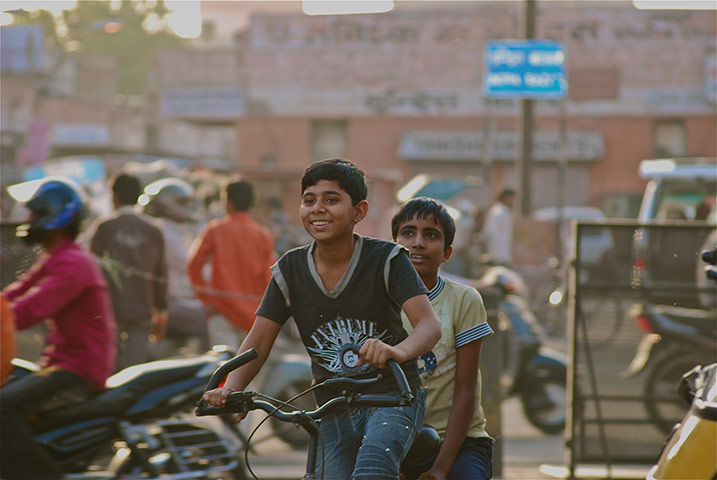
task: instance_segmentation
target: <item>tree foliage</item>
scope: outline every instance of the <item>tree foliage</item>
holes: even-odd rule
[[[13,12],[17,19],[16,23],[40,23],[45,27],[46,45],[50,49],[56,47],[66,52],[91,52],[113,57],[117,63],[117,89],[120,94],[141,94],[146,89],[154,63],[154,59],[157,49],[181,45],[184,40],[174,34],[168,26],[165,17],[169,12],[163,0],[123,0],[119,1],[79,1],[73,10],[65,10],[60,18],[54,18],[51,13],[43,10],[36,12]]]

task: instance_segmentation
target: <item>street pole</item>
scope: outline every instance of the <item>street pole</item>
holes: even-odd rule
[[[493,99],[484,96],[484,114],[482,126],[482,143],[483,157],[482,161],[483,167],[483,185],[487,186],[488,191],[486,200],[484,198],[484,203],[489,205],[493,199],[492,172],[493,150],[493,137],[494,135],[492,105],[493,107]]]
[[[566,190],[566,184],[565,180],[568,166],[567,137],[567,123],[566,100],[559,100],[560,118],[559,122],[560,126],[559,137],[559,151],[557,165],[557,206],[558,210],[557,215],[557,257],[562,267],[565,256],[565,247],[562,234],[564,230],[563,225],[565,222],[563,208],[565,204]]]
[[[518,169],[520,181],[520,214],[525,217],[531,213],[531,208],[532,190],[531,186],[532,168],[532,149],[533,143],[532,139],[533,127],[533,99],[524,98],[521,103],[522,107],[521,136],[521,157],[518,165]],[[524,31],[526,40],[530,40],[535,39],[535,22],[536,0],[525,0],[525,20]]]

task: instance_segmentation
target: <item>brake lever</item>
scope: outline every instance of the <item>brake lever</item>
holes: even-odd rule
[[[326,385],[340,384],[357,385],[364,385],[368,384],[375,383],[383,379],[383,375],[379,373],[376,377],[364,379],[353,378],[349,377],[339,377],[326,379],[323,383]]]

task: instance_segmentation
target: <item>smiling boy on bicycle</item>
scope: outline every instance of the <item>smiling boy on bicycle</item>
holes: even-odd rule
[[[261,368],[284,322],[293,315],[312,362],[312,371],[316,384],[333,376],[365,376],[377,368],[385,368],[387,360],[392,359],[401,364],[416,398],[414,406],[389,408],[348,407],[323,419],[319,427],[325,454],[319,456],[319,468],[325,479],[378,479],[397,478],[400,464],[423,422],[425,400],[418,375],[416,357],[429,351],[440,337],[440,324],[426,296],[427,291],[412,265],[405,249],[393,243],[354,234],[354,227],[368,213],[367,190],[363,172],[352,163],[341,159],[331,159],[309,165],[302,179],[302,203],[300,212],[303,226],[314,240],[311,244],[287,252],[272,268],[272,277],[258,311],[254,325],[240,348],[239,353],[254,347],[260,357],[229,375],[224,387],[206,392],[204,399],[209,405],[224,407],[228,393],[245,389]],[[382,381],[362,387],[360,393],[399,393],[391,375],[387,373]],[[321,386],[315,392],[318,404],[322,404],[341,393]],[[401,322],[401,308],[413,326],[412,334],[408,335]],[[241,420],[246,415],[240,412],[236,419]]]

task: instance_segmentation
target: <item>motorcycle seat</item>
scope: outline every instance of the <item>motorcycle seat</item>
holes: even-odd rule
[[[714,310],[710,310],[691,308],[687,308],[668,305],[655,305],[655,312],[668,316],[671,320],[698,328],[700,330],[710,332],[717,329],[717,315]]]
[[[86,419],[113,416],[120,416],[144,394],[159,387],[190,378],[210,363],[211,369],[207,374],[211,374],[215,365],[216,359],[204,356],[188,359],[165,360],[146,363],[129,367],[117,373],[106,381],[107,389],[81,403],[69,406],[43,415],[43,421],[50,424],[61,423],[79,418]]]

